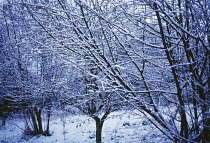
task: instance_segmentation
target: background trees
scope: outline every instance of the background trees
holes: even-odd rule
[[[2,20],[1,31],[2,29],[1,38],[1,100],[2,124],[5,125],[5,120],[9,114],[18,112],[23,114],[26,125],[25,134],[33,135],[40,134],[49,135],[49,129],[50,111],[53,104],[55,98],[58,93],[64,82],[61,82],[64,75],[62,71],[63,67],[60,59],[56,59],[56,55],[49,49],[45,49],[46,47],[42,44],[46,43],[47,39],[39,37],[45,37],[45,34],[40,34],[43,30],[37,30],[37,25],[34,21],[33,16],[31,19],[29,14],[25,13],[25,9],[23,4],[18,1],[5,1],[2,6],[1,13]],[[43,117],[46,116],[47,121],[46,127],[44,127],[43,122],[44,122]],[[40,44],[35,40],[41,40],[45,43]]]
[[[209,135],[209,120],[208,116],[209,108],[206,108],[209,101],[208,84],[208,72],[209,49],[208,45],[209,41],[208,35],[205,34],[209,29],[204,27],[208,26],[208,21],[205,17],[207,16],[206,10],[207,6],[207,1],[177,1],[179,2],[174,2],[170,5],[166,2],[162,4],[153,3],[154,9],[159,10],[156,14],[159,24],[160,31],[162,38],[164,48],[167,49],[166,52],[167,58],[171,66],[171,70],[176,84],[177,89],[178,101],[180,105],[180,109],[181,125],[180,135],[183,137],[198,141],[206,142],[209,138],[208,133]],[[180,12],[179,14],[172,12],[177,10]],[[164,4],[169,5],[163,10]],[[200,121],[197,114],[200,114],[201,119]],[[186,119],[188,115],[190,115],[190,119]],[[189,108],[190,113],[185,109]],[[164,28],[163,23],[167,23]],[[203,27],[203,30],[200,30],[200,27]],[[194,124],[190,124],[191,121]]]
[[[10,103],[20,99],[22,96],[20,95],[26,95],[29,89],[28,86],[23,86],[29,83],[28,80],[30,77],[27,70],[24,66],[23,63],[23,59],[20,57],[23,55],[21,55],[24,49],[20,49],[21,45],[21,43],[19,43],[19,38],[20,38],[23,31],[22,32],[21,23],[19,26],[16,22],[17,18],[22,24],[22,20],[20,20],[20,16],[19,13],[15,13],[13,10],[12,6],[8,3],[8,4],[3,5],[1,11],[1,23],[2,21],[1,29],[2,33],[1,34],[1,99],[3,105],[2,106],[3,110],[1,110],[3,115],[3,118],[8,116],[9,112],[8,113],[8,109],[10,109],[10,113],[15,107],[8,103]],[[3,104],[4,102],[8,102],[7,106]],[[15,99],[14,97],[16,97],[16,100]]]
[[[62,93],[57,96],[61,101],[75,106],[80,109],[86,114],[94,118],[101,128],[104,120],[110,112],[125,104],[125,101],[138,110],[164,134],[172,141],[181,142],[191,142],[196,141],[205,142],[209,140],[209,63],[209,15],[208,11],[209,7],[209,2],[202,0],[193,1],[185,0],[115,1],[77,1],[54,0],[50,1],[43,0],[39,1],[24,1],[11,3],[8,1],[5,5],[8,9],[3,10],[2,16],[6,18],[3,30],[7,29],[13,37],[7,41],[14,42],[18,48],[22,44],[28,43],[17,50],[17,66],[21,72],[20,63],[26,63],[27,58],[20,62],[21,54],[31,51],[39,52],[39,58],[32,58],[38,67],[38,75],[40,89],[37,93],[47,93],[44,91],[56,91],[62,89]],[[29,30],[23,29],[17,21],[21,21],[22,25],[27,25]],[[75,67],[77,74],[68,69],[69,65]],[[66,79],[70,79],[69,86],[66,86]],[[33,74],[31,66],[31,71],[26,68],[28,73]],[[78,83],[75,88],[71,83]],[[15,7],[13,11],[9,8]],[[19,79],[21,83],[25,80]],[[96,142],[101,142],[100,138]],[[60,59],[59,63],[56,59]],[[5,80],[9,80],[10,76]]]

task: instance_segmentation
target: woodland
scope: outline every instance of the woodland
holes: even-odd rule
[[[77,111],[81,114],[90,117],[95,123],[95,141],[99,143],[103,142],[102,130],[112,113],[124,111],[129,112],[134,110],[170,141],[177,143],[203,143],[210,142],[210,76],[209,71],[210,53],[210,0],[204,0],[0,0],[0,116],[1,120],[0,131],[4,130],[10,117],[19,118],[24,121],[24,134],[30,136],[44,135],[51,136],[51,120],[56,110],[68,112]]]

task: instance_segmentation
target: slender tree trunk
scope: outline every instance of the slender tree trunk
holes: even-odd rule
[[[29,109],[29,110],[31,117],[33,125],[34,130],[34,134],[38,134],[38,126],[36,121],[35,114],[33,111],[33,109]]]
[[[179,106],[180,110],[181,124],[180,129],[181,127],[180,134],[180,135],[186,139],[188,139],[188,124],[186,114],[184,108],[184,102],[182,98],[182,90],[179,82],[178,75],[176,72],[176,69],[173,67],[171,67],[171,71],[173,75],[175,82],[177,90],[177,95],[180,107]],[[166,49],[170,48],[169,42],[167,40],[164,33],[163,26],[161,19],[160,14],[158,11],[158,7],[156,3],[155,2],[153,6],[156,11],[156,15],[158,22],[159,27],[163,45],[166,50],[165,51],[167,58],[167,59],[169,62],[170,66],[173,66],[173,59],[170,57],[172,57],[171,53]]]
[[[101,121],[101,119],[97,117],[94,117],[94,119],[96,122],[96,143],[101,143],[102,139],[102,129],[104,121]]]
[[[204,127],[202,133],[202,143],[210,142],[210,127],[209,129],[210,123],[210,119],[208,113],[209,115],[209,110],[207,106],[207,98],[205,96],[204,90],[202,88],[198,88],[199,94],[200,94],[200,98],[203,100],[204,104],[202,109],[203,121],[204,119],[203,123]]]
[[[51,112],[49,108],[47,115],[47,126],[45,135],[47,136],[51,135],[49,133],[49,128],[50,124],[49,126],[50,120]]]
[[[25,131],[31,131],[30,125],[29,121],[30,123],[30,114],[27,114],[27,112],[23,111],[23,113],[24,117],[23,115],[25,122],[26,126]]]
[[[203,134],[202,132],[203,136],[202,143],[210,142],[210,127],[209,129],[210,123],[210,118],[207,118],[207,119],[204,124],[205,126],[203,130]]]
[[[43,132],[42,123],[42,119],[41,115],[42,109],[40,109],[38,110],[36,106],[34,109],[34,110],[36,114],[36,117],[38,125],[38,134],[42,134]]]
[[[7,113],[2,113],[2,126],[3,128],[6,124],[6,121],[8,116]]]
[[[194,130],[195,134],[199,134],[199,127],[197,123],[198,121],[198,112],[197,105],[197,101],[194,97],[193,100],[194,112],[194,116],[195,120],[194,124],[195,132]]]

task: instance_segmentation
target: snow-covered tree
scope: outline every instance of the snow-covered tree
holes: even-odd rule
[[[75,1],[81,8],[81,18],[85,21],[80,25],[84,24],[83,28],[87,30],[84,32],[77,29],[78,38],[81,45],[87,45],[82,48],[91,53],[91,58],[102,70],[106,77],[106,85],[111,87],[118,95],[127,100],[137,109],[141,112],[164,134],[171,140],[181,142],[200,141],[205,142],[209,138],[208,134],[209,130],[209,109],[208,104],[209,100],[208,87],[208,67],[209,53],[208,21],[208,13],[206,12],[209,3],[206,1],[193,2],[189,1],[144,1],[114,2],[114,6],[108,5],[110,9],[105,11],[115,11],[117,17],[108,17],[111,15],[103,15],[103,9],[98,10],[95,6],[87,2],[79,1]],[[89,15],[94,14],[94,20],[98,19],[100,25],[94,25],[94,28],[89,26],[87,19],[88,15],[85,15],[84,11],[88,11]],[[97,33],[104,34],[103,40],[94,37],[93,29],[98,26]],[[158,103],[166,100],[171,107],[170,109]],[[154,101],[160,96],[163,100],[156,102]],[[106,26],[106,30],[102,29]],[[112,37],[111,41],[108,37]],[[124,70],[129,68],[129,71]]]
[[[40,34],[41,30],[37,30],[37,24],[34,21],[34,17],[30,18],[30,13],[26,13],[26,9],[23,4],[18,1],[5,1],[2,6],[1,17],[2,24],[1,29],[2,33],[1,34],[1,95],[3,110],[0,110],[7,112],[6,110],[9,106],[10,111],[22,110],[24,114],[27,128],[25,133],[30,134],[42,134],[49,135],[49,126],[50,112],[53,102],[55,102],[55,96],[60,92],[59,89],[64,83],[62,79],[64,76],[61,70],[63,69],[62,62],[50,49],[44,49],[46,48],[43,44],[46,44],[47,40],[44,34]],[[47,123],[46,130],[44,129],[42,116],[44,116],[43,112],[46,113],[47,119]],[[37,40],[43,41],[42,44],[35,41]],[[38,31],[33,33],[33,30],[36,30]],[[2,122],[4,125],[4,118]]]
[[[124,105],[124,100],[144,115],[157,128],[169,139],[175,142],[205,142],[209,141],[209,74],[209,2],[206,0],[143,0],[139,1],[133,0],[129,1],[125,0],[116,1],[112,0],[108,1],[56,0],[49,1],[45,0],[36,1],[30,0],[13,3],[7,3],[7,8],[12,8],[9,6],[15,6],[16,10],[7,10],[6,18],[3,30],[10,31],[11,39],[7,40],[16,45],[18,54],[15,54],[18,65],[26,63],[23,59],[17,57],[25,50],[18,48],[21,44],[26,43],[34,48],[41,50],[39,60],[36,61],[42,70],[42,84],[45,91],[53,88],[46,85],[51,84],[54,77],[55,71],[61,72],[46,61],[53,61],[52,57],[45,56],[43,51],[47,51],[47,55],[54,55],[67,65],[74,66],[78,73],[69,73],[69,79],[72,79],[67,87],[62,84],[63,93],[58,96],[65,103],[73,104],[87,114],[94,118],[101,128],[106,117],[110,112],[115,110],[114,105]],[[14,18],[19,19],[20,15],[24,15],[26,20],[21,23],[28,23],[30,31],[23,32],[21,26]],[[96,142],[101,142],[99,134]],[[58,82],[54,82],[55,87],[59,86]],[[25,36],[21,42],[21,35]],[[72,94],[65,94],[72,91]],[[63,68],[68,72],[67,68]],[[68,91],[70,87],[72,90]]]
[[[1,24],[2,22],[1,29],[1,95],[3,110],[0,110],[6,113],[4,114],[8,114],[8,111],[3,109],[10,109],[12,112],[14,107],[10,107],[9,102],[14,103],[15,98],[19,99],[21,95],[25,95],[28,91],[23,91],[24,87],[23,85],[27,82],[28,78],[28,74],[27,69],[23,66],[21,56],[22,52],[20,48],[19,41],[19,37],[22,32],[21,25],[17,24],[15,20],[19,19],[21,24],[23,20],[20,20],[20,16],[15,15],[13,9],[12,9],[10,4],[9,3],[7,4],[1,5]],[[8,105],[4,105],[7,101]]]

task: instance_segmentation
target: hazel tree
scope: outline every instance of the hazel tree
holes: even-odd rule
[[[171,140],[181,142],[187,142],[200,141],[204,142],[208,141],[209,123],[208,112],[209,114],[208,101],[208,61],[209,49],[208,45],[209,39],[206,32],[208,25],[208,14],[206,10],[208,6],[208,2],[204,1],[193,2],[189,1],[148,1],[136,2],[136,1],[116,3],[113,9],[115,11],[119,11],[119,15],[111,20],[104,16],[102,12],[98,12],[93,6],[81,1],[76,1],[76,3],[97,17],[102,21],[108,25],[105,27],[111,31],[112,37],[116,38],[114,42],[117,46],[119,50],[123,50],[123,57],[121,62],[114,62],[113,58],[107,57],[115,52],[104,52],[101,54],[99,46],[93,45],[95,39],[93,37],[90,41],[85,37],[79,36],[85,39],[83,41],[87,42],[89,52],[93,53],[92,57],[94,58],[103,70],[108,80],[108,84],[116,92],[122,91],[118,95],[127,100],[137,109],[141,112],[164,134]],[[174,109],[167,108],[155,103],[155,99],[160,95],[169,102]],[[144,83],[144,88],[134,89],[136,82],[132,82],[128,75],[133,75],[139,78],[138,84]],[[122,74],[122,70],[129,67],[135,73]],[[205,16],[197,16],[197,9]],[[142,61],[143,64],[138,65],[136,61]],[[147,11],[141,14],[145,7]],[[145,34],[139,34],[139,29]],[[168,76],[172,81],[167,81]],[[168,110],[166,114],[163,109]],[[189,11],[191,11],[191,15],[188,15]],[[194,21],[192,25],[189,21]],[[200,31],[200,27],[205,27]],[[167,84],[171,84],[169,89]],[[145,36],[146,33],[151,35]],[[127,62],[129,65],[125,66]],[[106,42],[110,44],[112,42]],[[160,80],[165,80],[164,82]]]
[[[26,9],[23,4],[18,1],[4,1],[2,7],[1,15],[3,24],[1,28],[2,32],[1,35],[2,42],[1,51],[2,52],[1,57],[2,61],[1,66],[1,89],[6,89],[6,92],[1,91],[2,97],[0,98],[6,98],[1,101],[7,101],[9,98],[9,104],[15,105],[14,106],[3,104],[3,106],[11,106],[12,112],[16,108],[24,114],[26,125],[25,133],[34,135],[39,134],[49,135],[49,124],[51,112],[52,104],[54,102],[56,102],[54,97],[60,92],[59,89],[63,86],[64,82],[61,82],[65,74],[61,71],[64,67],[62,64],[62,60],[56,57],[50,49],[46,50],[44,45],[48,42],[46,35],[40,34],[42,30],[37,30],[37,25],[34,21],[34,18],[30,18],[30,13],[25,13]],[[45,128],[43,125],[43,117],[45,114],[47,117],[47,123]],[[43,42],[41,45],[37,40]],[[38,31],[33,33],[33,30]]]
[[[87,114],[96,119],[96,124],[100,113],[106,113],[108,106],[127,102],[141,113],[158,129],[169,139],[175,142],[204,142],[209,141],[209,64],[209,11],[209,2],[204,0],[191,1],[189,0],[144,0],[138,1],[134,0],[128,1],[84,1],[76,0],[68,1],[62,0],[42,1],[27,1],[21,1],[24,10],[30,20],[35,24],[31,30],[33,31],[33,42],[51,51],[75,67],[82,73],[79,77],[82,78],[84,90],[80,91],[80,95],[66,96],[65,103],[74,104]],[[96,142],[101,142],[100,135]],[[114,99],[121,99],[122,101],[118,102]],[[104,121],[103,116],[99,121]]]

